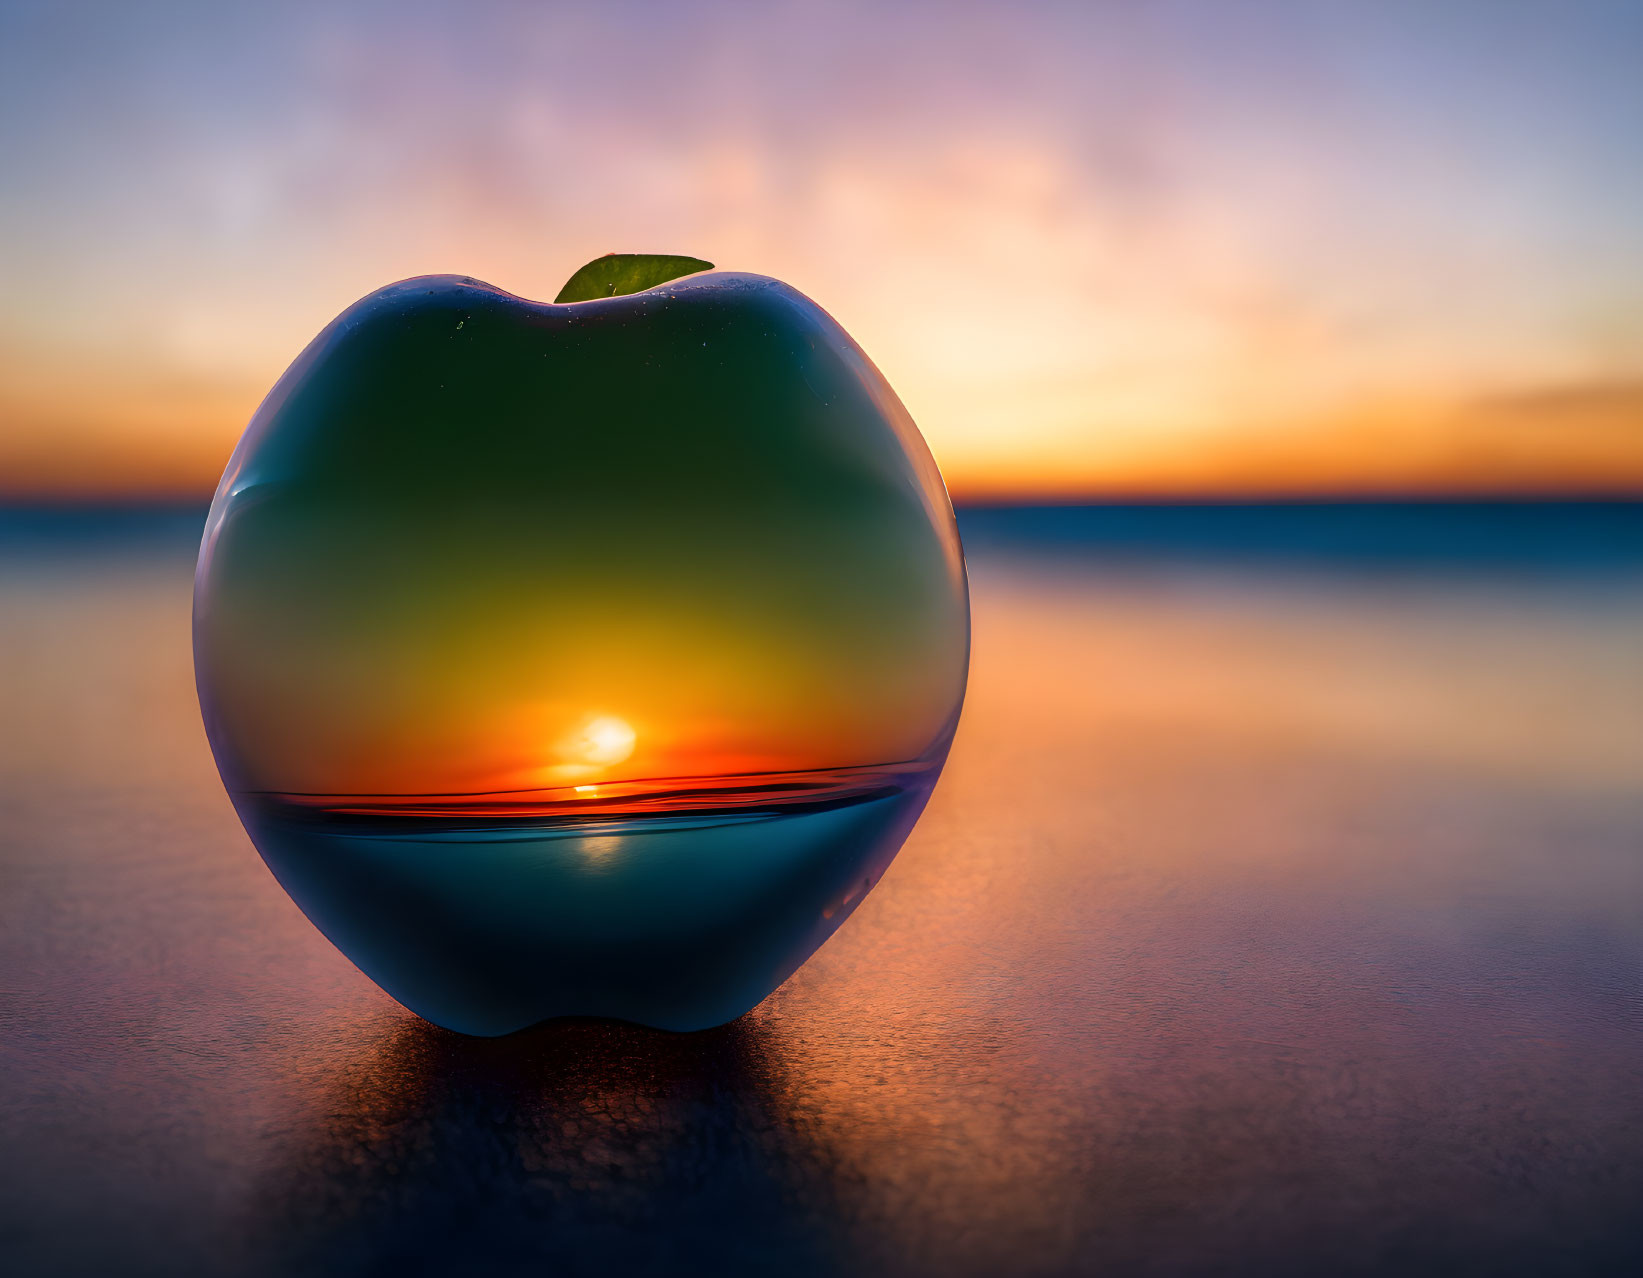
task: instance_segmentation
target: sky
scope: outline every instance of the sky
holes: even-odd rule
[[[832,312],[906,401],[959,500],[1314,493],[1643,492],[1643,4],[1509,1],[907,4],[283,5],[0,3],[0,499],[204,499],[261,397],[314,333],[358,297],[412,274],[459,273],[545,300],[586,260],[608,251],[676,252],[785,279]]]

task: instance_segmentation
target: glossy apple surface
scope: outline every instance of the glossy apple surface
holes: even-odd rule
[[[968,668],[969,620],[963,559],[949,501],[930,453],[884,378],[836,322],[805,296],[772,279],[714,271],[623,296],[560,305],[535,303],[458,276],[410,279],[363,298],[320,334],[269,393],[231,459],[210,512],[195,579],[195,671],[205,722],[224,782],[259,852],[300,907],[348,957],[402,1003],[436,1023],[474,1034],[501,1034],[556,1015],[598,1015],[687,1030],[732,1020],[772,991],[826,939],[882,874],[928,799],[956,728]]]

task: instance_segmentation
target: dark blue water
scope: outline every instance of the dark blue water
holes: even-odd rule
[[[1149,503],[1035,507],[983,506],[963,508],[959,517],[966,546],[984,553],[1020,552],[1031,556],[1098,557],[1106,563],[1179,561],[1200,565],[1288,566],[1392,572],[1461,570],[1519,574],[1557,572],[1600,573],[1643,565],[1643,502],[1492,501],[1368,501]]]
[[[1099,556],[1108,560],[1280,563],[1397,568],[1458,566],[1516,571],[1600,571],[1643,564],[1643,501],[1564,501],[1323,500],[1280,502],[1147,502],[1052,506],[971,505],[958,508],[966,546],[986,553],[1017,549],[1033,555]],[[79,550],[100,555],[172,547],[198,535],[205,518],[204,505],[163,506],[0,505],[0,546],[51,553]]]
[[[436,1024],[472,1035],[504,1035],[553,1017],[596,1016],[673,1030],[695,1030],[728,1023],[762,1001],[837,929],[878,881],[925,804],[929,785],[818,809],[760,816],[604,822],[577,828],[533,828],[530,822],[439,829],[301,820],[266,803],[242,802],[241,816],[269,867],[315,925],[392,996]]]

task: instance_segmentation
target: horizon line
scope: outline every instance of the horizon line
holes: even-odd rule
[[[1432,488],[1354,487],[1145,490],[1052,491],[1040,493],[1003,493],[952,497],[954,512],[995,510],[1103,507],[1196,507],[1358,505],[1643,505],[1643,486],[1583,488]],[[207,513],[213,498],[178,494],[50,493],[10,493],[0,490],[0,514],[153,513]]]

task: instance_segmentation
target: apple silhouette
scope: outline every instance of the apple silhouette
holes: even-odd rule
[[[391,996],[430,1021],[469,1034],[500,1035],[557,1015],[602,1016],[685,1031],[733,1020],[774,990],[838,927],[882,874],[926,804],[956,729],[969,667],[966,570],[951,507],[931,454],[885,379],[832,317],[789,285],[688,258],[614,254],[584,266],[552,305],[528,301],[467,277],[431,276],[394,283],[352,305],[311,342],[261,404],[229,462],[208,516],[195,578],[194,648],[201,711],[221,776],[248,833],[273,874],[320,931]]]

